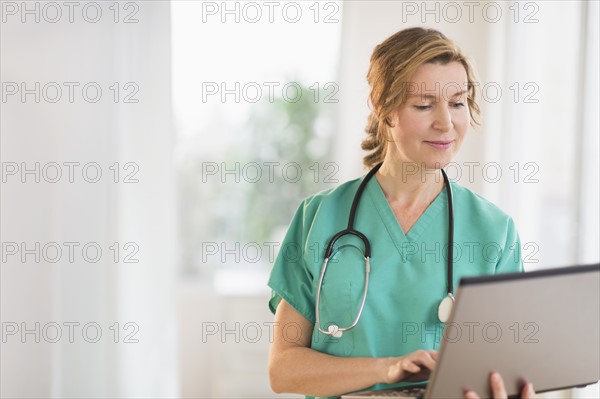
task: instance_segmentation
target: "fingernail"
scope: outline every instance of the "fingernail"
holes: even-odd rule
[[[492,381],[497,384],[500,383],[500,375],[497,373],[493,373],[492,376]]]

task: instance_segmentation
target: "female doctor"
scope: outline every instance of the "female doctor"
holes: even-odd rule
[[[426,379],[435,366],[443,329],[453,302],[453,291],[461,277],[466,276],[522,271],[519,237],[512,219],[491,203],[456,183],[448,181],[443,169],[459,151],[469,125],[476,124],[479,111],[475,98],[474,72],[465,56],[455,44],[435,29],[410,28],[396,33],[375,48],[367,75],[373,111],[370,115],[362,148],[369,151],[363,162],[371,171],[365,176],[312,196],[303,201],[292,220],[269,279],[272,297],[269,303],[276,322],[269,358],[270,383],[274,391],[326,397],[367,389],[383,389]],[[494,373],[489,377],[494,398],[507,397],[500,375]],[[526,384],[521,396],[528,399],[534,395],[532,385]],[[464,397],[476,398],[478,394],[469,390]]]

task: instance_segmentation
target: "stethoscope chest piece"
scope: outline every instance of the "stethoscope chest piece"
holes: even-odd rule
[[[445,323],[449,320],[454,303],[455,300],[453,295],[450,292],[440,303],[438,307],[438,317],[441,322]]]
[[[330,335],[334,337],[335,338],[341,338],[343,334],[343,333],[339,328],[337,325],[331,324],[333,325],[329,325],[328,330],[328,335]]]

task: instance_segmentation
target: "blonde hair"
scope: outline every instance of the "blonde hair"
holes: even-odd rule
[[[437,30],[421,28],[409,28],[396,33],[377,46],[372,53],[367,79],[371,89],[369,98],[373,108],[364,131],[369,135],[361,144],[362,149],[371,152],[363,158],[364,165],[369,168],[383,161],[387,150],[388,140],[387,130],[390,125],[390,115],[396,111],[400,105],[405,102],[409,91],[409,81],[420,65],[427,63],[438,63],[445,64],[456,61],[461,63],[465,68],[468,83],[467,92],[467,102],[471,117],[471,126],[478,125],[479,107],[476,102],[476,79],[475,72],[469,60],[461,51],[457,45]]]

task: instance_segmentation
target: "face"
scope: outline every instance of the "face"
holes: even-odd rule
[[[470,116],[467,100],[467,77],[466,72],[462,64],[458,62],[452,62],[445,65],[439,64],[424,64],[419,67],[411,79],[408,96],[406,100],[391,117],[390,121],[393,127],[389,128],[391,139],[385,159],[398,164],[402,162],[414,163],[427,169],[437,169],[445,166],[451,161],[460,148],[470,122]]]

